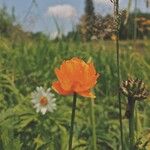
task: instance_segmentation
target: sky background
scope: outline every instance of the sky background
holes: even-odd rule
[[[84,12],[84,0],[35,0],[36,3],[32,3],[33,0],[0,0],[0,6],[1,8],[4,4],[6,6],[9,12],[11,12],[13,7],[15,8],[15,13],[17,20],[18,23],[22,24],[24,30],[36,32],[41,31],[51,35],[51,37],[55,36],[57,34],[57,30],[56,23],[57,22],[62,31],[62,32],[66,33],[71,30],[73,29],[74,23],[75,25],[78,21],[80,17]],[[104,15],[108,13],[112,13],[113,4],[109,1],[111,0],[92,0],[94,1],[95,11],[100,13]],[[137,0],[138,2],[138,6],[141,10],[142,11],[150,13],[150,8],[146,8],[145,1],[146,0]],[[125,9],[127,8],[128,0],[120,0],[120,7],[121,9]],[[133,3],[132,6],[132,10],[134,6],[134,4]]]

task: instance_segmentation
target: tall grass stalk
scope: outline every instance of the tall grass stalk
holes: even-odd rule
[[[96,130],[95,121],[95,117],[94,104],[94,100],[92,99],[90,103],[90,109],[91,107],[90,112],[91,117],[92,131],[92,150],[97,150],[96,141],[97,137],[96,139]]]
[[[135,4],[134,8],[135,6],[134,11],[134,44],[136,42],[137,34],[137,19],[136,21],[137,13],[137,0],[135,0]]]
[[[115,8],[114,13],[115,11],[116,26],[116,46],[117,62],[117,82],[118,96],[119,110],[119,114],[120,130],[121,142],[121,146],[122,150],[124,149],[123,142],[123,132],[122,117],[122,113],[121,104],[121,100],[120,85],[120,58],[119,54],[120,56],[119,52],[120,54],[119,49],[119,0],[115,0],[114,3],[115,7],[113,8]]]
[[[74,124],[75,116],[76,105],[77,97],[76,93],[74,93],[73,96],[72,110],[71,121],[70,134],[69,141],[69,145],[68,150],[72,150],[72,147],[73,135]]]
[[[136,45],[137,33],[137,19],[136,21],[137,15],[137,0],[135,0],[134,13],[134,28],[133,33],[134,31],[133,35],[133,39],[134,39],[133,43],[134,51],[136,49]]]

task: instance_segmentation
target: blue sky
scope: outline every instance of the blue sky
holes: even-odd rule
[[[15,13],[17,17],[17,21],[22,24],[24,29],[30,31],[36,32],[38,31],[42,31],[48,34],[55,34],[57,30],[56,25],[52,16],[48,14],[48,10],[49,6],[50,8],[54,6],[60,5],[60,6],[65,4],[70,6],[74,8],[76,12],[76,16],[71,17],[69,18],[63,17],[64,14],[65,16],[66,11],[65,11],[61,18],[56,19],[59,26],[63,32],[66,32],[72,29],[73,24],[77,22],[79,17],[83,14],[84,10],[84,0],[36,0],[37,5],[33,4],[32,8],[29,14],[28,15],[28,11],[32,3],[32,0],[0,0],[0,6],[6,5],[5,6],[9,9],[7,10],[11,12],[13,6],[15,9]],[[112,4],[108,1],[110,0],[94,0],[97,1],[103,1],[99,3],[95,2],[94,1],[96,13],[97,12],[104,14],[108,12],[111,13],[112,9]],[[149,12],[150,14],[150,7],[149,9],[145,7],[145,0],[138,0],[138,8],[139,8],[143,11]],[[128,0],[120,0],[120,7],[122,8],[126,8]]]

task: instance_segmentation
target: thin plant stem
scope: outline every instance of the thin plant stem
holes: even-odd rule
[[[124,149],[123,142],[123,132],[122,117],[122,113],[121,104],[121,100],[120,85],[120,59],[119,54],[120,56],[119,47],[119,19],[118,21],[119,17],[118,19],[119,13],[119,0],[115,0],[115,4],[113,5],[115,5],[115,9],[114,12],[115,10],[116,22],[117,25],[116,30],[116,45],[117,61],[117,77],[118,81],[117,79],[118,94],[119,111],[119,115],[120,129],[121,142],[121,146],[122,150]]]
[[[135,4],[134,13],[134,40],[136,40],[137,36],[137,23],[136,19],[137,15],[137,0],[135,0]]]
[[[93,145],[92,150],[97,150],[96,141],[96,131],[95,122],[95,118],[94,105],[94,100],[92,99],[90,103],[91,109],[90,113],[91,117],[92,131],[92,147]]]
[[[134,46],[133,44],[134,49],[136,49],[136,45],[137,35],[137,19],[136,21],[137,15],[137,0],[135,0],[135,4],[134,13],[134,36],[133,34],[134,38]]]
[[[138,110],[136,106],[138,105],[135,105],[135,118],[134,116],[135,120],[134,122],[135,126],[135,130],[136,134],[135,133],[135,138],[138,138],[140,133],[141,133],[141,124],[138,111]]]
[[[69,145],[68,150],[72,150],[72,147],[73,135],[74,124],[75,116],[76,105],[77,97],[76,93],[74,93],[73,96],[72,110],[71,121],[70,134],[69,141]]]
[[[129,136],[130,150],[134,150],[134,146],[135,142],[134,137],[134,128],[135,130],[134,125],[134,115],[135,101],[130,98],[129,97],[128,101],[130,108],[129,123]]]

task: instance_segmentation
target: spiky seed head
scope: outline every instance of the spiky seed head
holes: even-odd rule
[[[133,99],[133,100],[137,100],[140,101],[146,99],[148,95],[148,92],[146,88],[145,89],[145,85],[143,81],[137,78],[138,79],[134,79],[130,78],[127,80],[122,82],[121,87],[120,86],[121,91],[123,94],[124,95],[127,97],[129,97]]]

